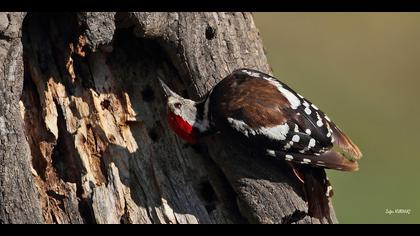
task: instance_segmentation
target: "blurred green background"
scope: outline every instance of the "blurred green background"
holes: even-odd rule
[[[274,75],[321,108],[338,126],[344,130],[361,149],[364,155],[360,163],[360,171],[352,173],[333,171],[328,171],[335,193],[333,200],[339,223],[420,223],[420,137],[420,13],[254,13],[254,20],[260,31]],[[410,214],[386,214],[386,209],[411,209]]]

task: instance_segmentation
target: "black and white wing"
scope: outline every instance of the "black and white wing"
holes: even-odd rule
[[[355,159],[360,159],[362,155],[358,148],[319,108],[284,84],[270,75],[258,71],[247,69],[241,69],[234,72],[222,81],[213,89],[212,100],[224,101],[218,104],[210,102],[214,122],[218,123],[218,127],[224,127],[226,132],[238,134],[244,141],[258,149],[263,149],[268,155],[301,164],[307,164],[340,170],[353,171],[358,169],[358,162],[349,160],[338,152],[331,150],[335,144]]]

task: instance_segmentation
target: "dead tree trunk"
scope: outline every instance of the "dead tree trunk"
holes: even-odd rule
[[[187,146],[168,130],[165,118],[164,99],[158,83],[158,77],[171,82],[171,87],[182,95],[195,99],[203,95],[218,81],[235,69],[243,67],[253,68],[270,73],[259,34],[249,13],[86,13],[46,14],[0,13],[0,223],[317,223],[328,223],[306,216],[307,209],[300,186],[281,164],[260,158],[251,157],[228,146],[221,137],[212,137],[200,146]],[[332,207],[332,220],[336,222]]]

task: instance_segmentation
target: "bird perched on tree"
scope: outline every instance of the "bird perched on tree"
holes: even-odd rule
[[[219,132],[230,140],[234,140],[253,151],[259,154],[288,162],[297,178],[303,183],[308,203],[308,214],[319,219],[329,215],[329,199],[332,195],[331,187],[325,173],[324,168],[345,171],[358,171],[358,164],[356,160],[361,158],[362,154],[358,147],[332,122],[328,116],[308,100],[277,79],[265,73],[249,69],[240,69],[233,72],[218,83],[214,87],[201,101],[197,102],[181,97],[170,89],[166,84],[161,81],[162,86],[167,98],[167,116],[169,125],[178,136],[190,143],[196,143],[204,136],[210,133]],[[342,153],[335,151],[333,147],[341,149]]]

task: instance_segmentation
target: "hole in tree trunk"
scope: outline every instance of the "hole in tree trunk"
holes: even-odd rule
[[[142,97],[145,102],[152,102],[155,98],[154,92],[150,85],[148,85],[143,89],[142,93]]]
[[[216,209],[216,205],[218,201],[217,195],[216,194],[212,186],[209,181],[205,181],[200,183],[198,188],[200,195],[205,203],[206,204],[204,204],[207,211],[207,212],[211,213],[212,211]]]
[[[207,25],[205,32],[206,39],[211,40],[216,36],[216,29],[212,28],[214,27],[208,26]]]

